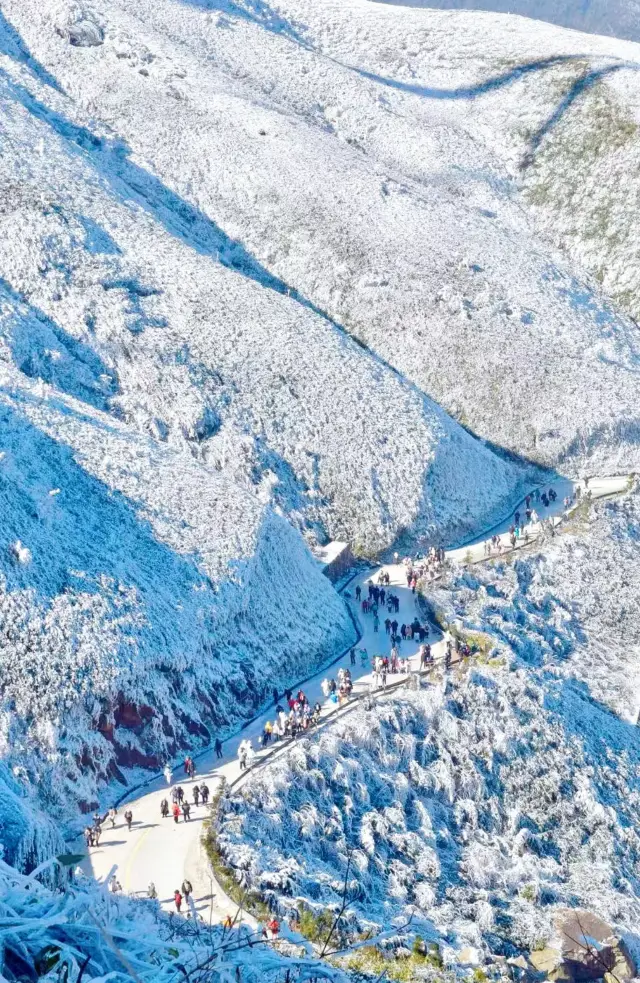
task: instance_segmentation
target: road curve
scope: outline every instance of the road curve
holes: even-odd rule
[[[133,827],[129,834],[122,818],[125,806],[120,806],[115,828],[104,827],[99,847],[92,848],[81,866],[86,874],[104,881],[115,867],[124,892],[145,897],[150,880],[154,882],[163,908],[173,908],[173,894],[185,877],[193,883],[195,908],[206,921],[216,921],[237,910],[213,878],[201,843],[202,823],[207,814],[207,806],[192,807],[192,820],[187,823],[160,818],[160,801],[170,793],[162,776],[147,784],[144,794],[133,792],[127,805],[133,812]],[[237,753],[239,741],[250,738],[255,748],[266,721],[275,717],[273,706],[224,743],[224,757],[217,761],[212,750],[199,755],[197,775],[192,783],[182,773],[174,775],[174,783],[179,781],[190,801],[192,785],[206,780],[213,794],[222,776],[230,783],[240,775]],[[378,570],[360,573],[350,584],[345,597],[364,634],[356,649],[367,648],[369,660],[365,668],[358,653],[357,665],[351,668],[355,697],[370,689],[370,659],[375,654],[390,654],[390,640],[381,624],[379,633],[374,632],[373,619],[357,610],[353,599],[356,586],[363,586],[363,597],[367,592],[367,581],[377,578]],[[487,560],[484,540],[498,534],[505,550],[509,551],[509,530],[514,513],[467,545],[447,552],[447,558],[458,562],[473,563]],[[399,623],[410,623],[415,617],[424,622],[424,616],[418,606],[418,598],[407,588],[404,567],[400,564],[383,567],[390,575],[392,590],[400,599]],[[560,479],[552,483],[558,498],[548,510],[536,502],[535,507],[542,517],[556,525],[566,517],[563,501],[565,497],[572,497],[577,486],[585,493],[585,483]],[[590,480],[589,488],[593,500],[626,492],[630,486],[629,476]],[[323,677],[334,674],[334,668],[320,672],[304,684],[304,690],[312,704],[317,700],[324,706],[321,722],[335,711],[335,706],[325,700],[321,688]],[[402,656],[408,658],[413,672],[418,670],[418,641],[402,643]],[[437,661],[443,658],[445,639],[431,626],[429,638]],[[255,757],[254,769],[259,766],[262,758],[272,756],[273,747]],[[530,528],[530,543],[541,534],[539,524]],[[352,703],[338,713],[348,712]],[[514,510],[524,511],[520,503]]]

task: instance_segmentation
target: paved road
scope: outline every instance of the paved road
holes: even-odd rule
[[[160,778],[149,785],[145,793],[133,798],[130,804],[134,818],[132,832],[128,832],[121,818],[125,806],[120,807],[116,829],[110,830],[105,826],[99,848],[92,848],[83,866],[86,873],[105,879],[114,866],[125,893],[144,895],[150,881],[154,882],[164,907],[173,908],[173,892],[186,877],[193,883],[195,907],[205,919],[219,920],[227,913],[235,914],[235,907],[212,880],[201,844],[202,822],[207,812],[206,807],[193,807],[191,822],[175,824],[171,818],[163,820],[160,815],[160,802],[169,792],[165,780]],[[217,762],[212,751],[198,759],[195,782],[206,780],[213,793],[222,775],[230,782],[240,775],[236,749],[241,740],[250,738],[255,748],[266,721],[274,717],[273,707],[237,735],[225,742],[223,759]],[[375,633],[371,616],[363,615],[354,609],[363,631],[363,639],[358,645],[358,659],[355,667],[350,667],[354,681],[354,694],[358,695],[371,688],[370,659],[377,654],[389,654],[390,641],[381,624],[381,632]],[[401,564],[383,567],[390,574],[392,589],[400,598],[399,622],[409,623],[417,616],[424,624],[424,617],[417,606],[417,599],[406,586],[405,569]],[[487,559],[483,543],[488,536],[498,534],[508,548],[508,530],[513,520],[513,514],[471,544],[448,552],[447,557],[454,560],[478,562]],[[542,518],[560,522],[563,511],[563,499],[574,494],[575,486],[569,481],[557,481],[553,486],[558,496],[556,503],[546,510],[537,502],[535,508]],[[323,719],[336,708],[324,699],[321,688],[323,677],[337,673],[336,665],[328,672],[320,672],[303,687],[312,705],[317,699],[323,706]],[[594,499],[624,492],[628,486],[628,478],[590,480],[589,487]],[[377,578],[379,570],[361,575],[348,586],[347,603],[354,604],[353,596],[358,583],[363,587],[363,597],[367,592],[367,581]],[[409,658],[412,670],[417,670],[418,642],[402,642],[402,655]],[[436,659],[443,659],[444,641],[431,625],[430,639]],[[182,785],[190,800],[192,783],[182,773],[173,777]],[[359,648],[366,648],[370,657],[366,667],[361,664]],[[540,533],[540,526],[531,528],[532,539]],[[254,766],[258,764],[268,750],[257,755]],[[348,656],[342,664],[349,664]]]
[[[629,488],[629,476],[606,478],[593,478],[588,481],[588,488],[583,481],[575,482],[565,479],[559,479],[544,487],[540,486],[540,492],[553,487],[557,497],[556,501],[546,508],[538,500],[533,505],[541,520],[552,520],[554,527],[560,524],[566,516],[566,510],[563,503],[565,498],[574,499],[576,490],[580,490],[581,499],[574,500],[568,511],[573,511],[589,491],[592,501],[623,493]],[[509,530],[514,521],[514,512],[524,513],[524,498],[510,514],[490,530],[486,530],[463,546],[447,551],[447,557],[458,562],[479,562],[487,559],[484,546],[485,542],[493,536],[498,535],[506,553],[510,551]],[[529,525],[530,542],[536,541],[542,530],[541,523]],[[517,548],[521,549],[526,545],[521,541]]]
[[[121,806],[115,830],[106,823],[99,847],[91,848],[88,859],[83,865],[85,871],[101,879],[107,877],[112,867],[118,865],[117,875],[125,893],[144,894],[150,881],[154,882],[160,899],[167,908],[173,907],[173,894],[186,875],[193,885],[196,907],[208,921],[210,914],[216,920],[235,910],[222,895],[217,885],[212,886],[201,844],[202,821],[207,814],[207,808],[192,806],[191,822],[175,824],[172,818],[162,820],[160,813],[160,802],[169,792],[166,781],[162,778],[154,782],[143,795],[130,803],[134,819],[130,834],[121,818],[126,806]],[[323,705],[323,718],[335,711],[335,704],[325,700],[321,687],[322,680],[337,673],[340,663],[349,667],[354,683],[354,696],[367,692],[371,684],[371,658],[378,654],[390,654],[390,641],[381,622],[379,633],[374,632],[373,616],[362,614],[355,602],[355,587],[360,584],[366,597],[369,579],[379,576],[377,571],[364,573],[351,582],[345,595],[361,625],[363,637],[356,647],[357,663],[352,667],[348,656],[329,670],[319,673],[303,687],[312,705],[317,700]],[[213,793],[223,775],[229,782],[240,775],[236,749],[240,741],[251,737],[254,748],[267,720],[274,720],[273,707],[236,736],[226,741],[223,748],[224,758],[217,762],[212,751],[198,760],[195,780],[189,781],[182,771],[174,776],[192,802],[191,786],[205,780]],[[423,624],[426,620],[418,607],[418,600],[406,586],[405,568],[401,565],[384,567],[390,574],[392,590],[400,598],[399,622],[410,623],[416,616]],[[418,670],[418,641],[401,643],[401,656],[408,658],[412,669]],[[434,647],[434,655],[442,658],[444,645],[440,631],[431,625],[429,640]],[[364,647],[369,654],[366,666],[362,664],[360,652]],[[257,753],[254,767],[272,748]],[[389,675],[390,682],[397,678]]]

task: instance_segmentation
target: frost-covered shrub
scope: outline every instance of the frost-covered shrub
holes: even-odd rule
[[[78,47],[95,47],[104,43],[104,31],[93,11],[74,2],[60,5],[55,20],[57,33],[72,45]]]
[[[59,827],[48,817],[38,809],[34,791],[29,784],[24,769],[16,767],[11,771],[3,761],[0,765],[0,857],[7,863],[21,870],[32,870],[40,861],[64,850],[64,844]],[[49,870],[47,875],[51,877],[55,872]]]
[[[20,540],[16,540],[10,547],[10,553],[16,562],[25,565],[31,561],[31,551],[20,542]]]
[[[44,864],[38,876],[26,877],[0,859],[0,903],[6,915],[0,928],[3,979],[10,981],[44,979],[54,982],[113,978],[129,983],[171,983],[178,976],[202,983],[264,983],[274,983],[285,976],[294,983],[315,979],[344,981],[343,974],[324,963],[301,954],[291,946],[268,944],[245,927],[224,932],[219,926],[211,927],[200,920],[196,912],[191,920],[162,913],[158,902],[136,901],[108,893],[107,888],[81,875],[61,889],[49,889],[38,880],[55,864]]]
[[[446,941],[510,953],[547,936],[554,903],[592,907],[629,932],[637,926],[635,896],[623,886],[634,881],[640,850],[637,810],[640,803],[640,739],[630,740],[605,712],[587,703],[563,705],[560,681],[529,678],[529,669],[496,674],[476,668],[447,693],[438,688],[382,703],[371,713],[360,709],[311,740],[303,740],[287,755],[252,777],[230,800],[233,810],[222,813],[217,842],[229,865],[242,863],[246,882],[286,913],[293,897],[317,911],[340,904],[347,862],[351,871],[349,915],[354,931],[411,917],[415,930],[430,939],[435,931]],[[286,865],[289,883],[286,892],[273,876]]]
[[[637,489],[625,499],[587,507],[544,546],[517,558],[513,564],[496,563],[490,566],[478,566],[451,581],[446,590],[436,590],[434,602],[446,609],[448,619],[463,618],[466,631],[481,628],[499,644],[509,645],[522,662],[533,667],[545,667],[556,676],[573,681],[576,695],[582,689],[631,724],[636,724],[640,711],[640,695],[635,681],[640,650],[640,624],[636,613],[640,590],[640,569],[637,560],[640,537],[640,493]]]

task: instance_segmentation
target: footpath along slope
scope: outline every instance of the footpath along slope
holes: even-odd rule
[[[145,895],[149,883],[153,880],[163,907],[173,906],[173,893],[186,876],[193,884],[195,907],[205,920],[219,920],[227,914],[235,915],[237,908],[214,880],[201,843],[202,824],[208,813],[207,806],[192,807],[191,822],[175,824],[172,818],[161,819],[160,802],[169,792],[165,779],[160,776],[148,784],[146,793],[137,796],[134,790],[127,806],[133,811],[133,828],[129,834],[122,818],[126,805],[120,807],[115,829],[105,828],[98,848],[92,848],[82,866],[87,874],[105,880],[114,868],[125,893]],[[362,638],[356,647],[358,655],[355,666],[350,667],[354,684],[353,697],[363,696],[371,687],[371,656],[389,654],[391,645],[382,621],[379,632],[374,631],[373,618],[360,615],[353,601],[356,586],[361,585],[365,597],[369,580],[376,580],[381,568],[390,574],[392,592],[400,598],[399,623],[410,623],[416,617],[424,623],[424,615],[418,605],[418,598],[407,588],[404,567],[400,563],[361,573],[351,583],[346,598],[361,626]],[[241,740],[250,739],[255,748],[267,720],[274,720],[274,710],[273,706],[224,743],[223,759],[217,760],[212,749],[198,757],[196,778],[191,782],[181,771],[174,773],[173,784],[180,783],[192,803],[192,785],[206,781],[213,795],[222,777],[231,783],[240,777],[237,749]],[[448,551],[447,558],[459,562],[478,562],[486,560],[485,541],[498,534],[505,550],[509,551],[509,531],[515,511],[524,512],[520,502],[511,515],[472,542]],[[560,479],[551,484],[558,496],[556,502],[546,509],[538,502],[535,506],[542,519],[557,525],[567,513],[562,504],[565,497],[572,497],[578,484],[583,495],[586,485]],[[325,699],[320,686],[324,678],[335,674],[337,667],[319,673],[303,685],[311,704],[318,701],[324,706],[320,727],[334,719],[336,706]],[[590,480],[589,487],[593,500],[623,493],[629,488],[630,478],[624,477]],[[443,659],[446,638],[431,625],[429,639],[437,662]],[[418,641],[402,643],[402,656],[408,658],[412,672],[418,672]],[[271,747],[257,754],[252,770],[272,759],[275,749]],[[542,533],[541,523],[529,527],[531,543]],[[369,659],[365,666],[361,663],[361,648],[367,649]],[[343,714],[358,703],[353,701],[338,713]],[[253,924],[253,919],[245,915],[245,920]],[[350,664],[347,656],[341,664]]]

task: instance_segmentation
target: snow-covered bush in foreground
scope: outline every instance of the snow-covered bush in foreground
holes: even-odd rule
[[[45,979],[57,983],[109,979],[126,983],[174,983],[179,980],[197,983],[271,983],[286,978],[293,983],[320,979],[341,980],[343,975],[325,964],[291,950],[289,959],[276,946],[265,942],[245,928],[223,932],[219,927],[211,928],[197,920],[163,914],[157,902],[137,901],[109,894],[105,887],[83,878],[72,880],[64,890],[52,890],[42,885],[35,876],[24,876],[0,859],[0,903],[3,913],[0,935],[3,980]],[[42,865],[43,873],[51,864]]]
[[[469,945],[507,956],[547,938],[555,905],[592,907],[633,938],[640,925],[640,907],[636,899],[637,867],[640,857],[640,741],[636,731],[584,700],[574,688],[514,666],[510,672],[473,669],[455,685],[382,701],[372,713],[360,708],[312,740],[301,741],[290,754],[254,776],[225,803],[220,822],[218,843],[244,883],[260,891],[283,912],[295,911],[301,902],[317,911],[340,903],[347,862],[350,857],[349,920],[354,930],[411,915],[416,933],[451,946]]]

